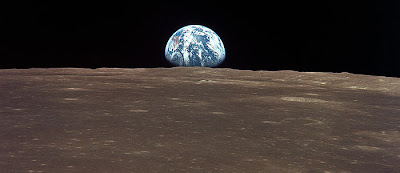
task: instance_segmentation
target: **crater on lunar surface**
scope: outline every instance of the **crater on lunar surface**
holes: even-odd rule
[[[283,97],[280,99],[287,101],[302,102],[327,102],[327,101],[319,99],[312,98],[298,97]]]

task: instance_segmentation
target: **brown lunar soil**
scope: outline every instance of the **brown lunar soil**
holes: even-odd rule
[[[0,172],[400,172],[400,79],[344,73],[314,73],[287,71],[250,71],[216,68],[200,68],[179,67],[175,68],[131,69],[84,69],[70,68],[48,69],[18,69],[0,70]]]

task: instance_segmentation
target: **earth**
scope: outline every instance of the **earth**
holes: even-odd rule
[[[191,66],[212,67],[216,67],[224,61],[226,55],[224,46],[222,41],[218,35],[213,31],[205,26],[199,25],[188,25],[177,30],[170,38],[167,43],[165,50],[165,56],[168,61],[173,64],[177,66]]]

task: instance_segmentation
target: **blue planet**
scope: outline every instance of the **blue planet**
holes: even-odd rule
[[[190,66],[211,67],[215,67],[221,64],[225,59],[225,49],[222,41],[218,35],[213,31],[205,26],[199,25],[188,25],[177,30],[169,39],[166,46],[165,51],[165,56],[168,61],[174,65],[179,66]]]

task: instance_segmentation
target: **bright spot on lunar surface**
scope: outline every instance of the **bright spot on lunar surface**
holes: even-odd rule
[[[199,25],[188,25],[176,31],[170,38],[167,43],[165,50],[165,56],[168,61],[173,64],[177,66],[191,66],[212,67],[216,67],[224,61],[226,55],[224,46],[222,41],[218,35],[213,31],[205,26]]]

